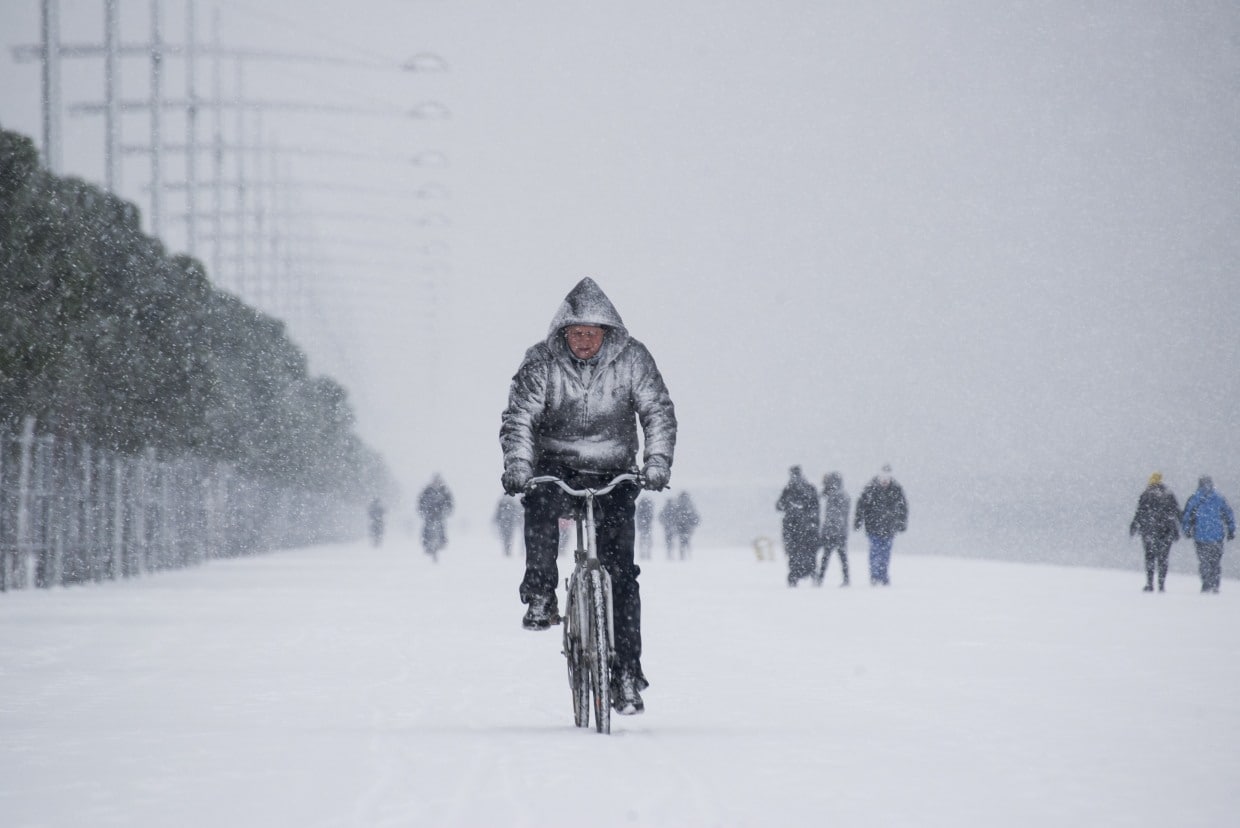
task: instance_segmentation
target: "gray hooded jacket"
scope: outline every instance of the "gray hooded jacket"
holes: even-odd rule
[[[500,438],[506,469],[525,463],[531,470],[558,463],[580,471],[617,471],[634,467],[638,448],[637,424],[640,420],[644,438],[644,461],[664,464],[671,469],[677,426],[673,404],[654,360],[644,345],[630,336],[614,306],[594,281],[586,277],[569,293],[552,320],[547,338],[529,349],[511,383],[508,406],[502,415]],[[600,352],[588,361],[577,360],[569,350],[562,330],[573,325],[604,326],[607,330]]]

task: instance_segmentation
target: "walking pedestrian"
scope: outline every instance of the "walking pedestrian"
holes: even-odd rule
[[[673,560],[674,545],[678,522],[677,512],[677,498],[669,497],[659,511],[658,519],[664,532],[667,555],[668,560]]]
[[[840,586],[845,587],[849,585],[849,570],[847,552],[848,527],[851,504],[851,499],[843,487],[842,476],[837,472],[831,472],[823,478],[823,504],[821,538],[823,550],[820,563],[815,574],[815,584],[821,587],[832,552],[839,556],[842,570],[842,581]]]
[[[1157,591],[1164,592],[1171,546],[1179,537],[1180,509],[1175,496],[1162,481],[1162,473],[1154,472],[1150,477],[1146,488],[1140,495],[1136,511],[1130,526],[1130,537],[1140,534],[1144,549],[1146,581],[1143,591],[1153,593],[1155,573],[1157,573]]]
[[[522,515],[523,509],[518,499],[502,495],[497,505],[493,521],[501,538],[504,557],[510,557],[518,525],[522,522]]]
[[[782,524],[783,541],[788,560],[788,585],[795,587],[801,578],[813,576],[815,554],[819,541],[819,505],[817,492],[813,486],[804,476],[800,465],[790,467],[789,481],[783,490],[776,504],[776,509],[784,513]]]
[[[650,559],[652,548],[652,526],[654,518],[654,511],[652,499],[647,496],[641,496],[637,503],[635,517],[638,539],[638,550],[640,559]]]
[[[857,502],[854,529],[865,529],[870,545],[870,574],[871,585],[890,586],[889,567],[894,537],[898,533],[907,530],[908,508],[906,497],[902,488],[893,478],[890,464],[883,466],[879,474],[868,483]]]
[[[1186,503],[1182,519],[1182,530],[1185,536],[1193,539],[1196,545],[1203,593],[1218,593],[1221,579],[1221,563],[1225,540],[1234,540],[1236,527],[1234,512],[1224,497],[1216,491],[1211,476],[1201,476],[1197,490]]]
[[[681,491],[677,497],[676,516],[676,532],[680,559],[685,560],[689,559],[692,536],[700,522],[700,516],[694,505],[688,491]]]

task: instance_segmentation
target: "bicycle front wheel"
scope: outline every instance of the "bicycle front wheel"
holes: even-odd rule
[[[574,721],[577,727],[589,727],[590,694],[590,672],[585,656],[583,642],[583,633],[588,626],[582,623],[586,617],[581,611],[582,605],[580,584],[575,575],[568,584],[567,597],[567,610],[563,620],[564,630],[564,652],[567,662],[568,677],[573,704]]]
[[[610,733],[611,692],[610,633],[610,609],[604,575],[600,569],[596,568],[588,572],[589,650],[590,671],[596,728],[599,733]]]

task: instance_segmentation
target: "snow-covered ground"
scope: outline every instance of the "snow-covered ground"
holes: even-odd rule
[[[759,563],[748,549],[702,548],[689,563],[650,561],[643,576],[647,714],[614,719],[611,737],[573,727],[558,632],[530,633],[519,628],[519,561],[502,558],[491,538],[457,539],[435,566],[402,536],[378,551],[361,545],[291,551],[100,586],[0,595],[0,822],[7,826],[495,826],[499,825],[854,826],[1236,825],[1240,810],[1240,584],[1225,580],[1220,596],[1200,595],[1195,577],[1173,574],[1167,595],[1141,593],[1141,574],[902,554],[897,542],[890,590],[868,587],[860,544],[854,542],[854,587],[785,587],[782,563]]]

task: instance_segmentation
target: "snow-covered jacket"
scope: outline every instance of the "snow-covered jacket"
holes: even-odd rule
[[[800,474],[794,474],[782,491],[775,508],[784,513],[783,524],[786,529],[793,528],[799,531],[812,532],[816,536],[819,524],[819,504],[817,492],[813,485]]]
[[[586,277],[569,293],[552,320],[547,338],[528,350],[511,383],[508,404],[501,418],[500,440],[506,469],[522,463],[534,470],[562,465],[578,471],[616,472],[633,468],[639,446],[637,428],[640,421],[644,440],[643,461],[672,465],[677,427],[673,403],[653,358],[643,344],[630,336],[614,306],[594,281]],[[607,331],[598,355],[587,361],[577,360],[568,348],[563,329],[576,325],[603,326]]]
[[[1225,537],[1233,537],[1235,533],[1235,521],[1234,512],[1223,496],[1212,488],[1201,487],[1190,497],[1185,506],[1182,522],[1183,535],[1201,543],[1218,543],[1223,541]]]
[[[686,537],[692,534],[700,522],[700,516],[687,492],[681,492],[677,499],[676,520],[676,529],[679,534]]]
[[[1144,540],[1176,541],[1179,537],[1180,510],[1174,494],[1162,483],[1157,483],[1147,487],[1140,497],[1134,517],[1130,526],[1130,535],[1140,534]]]
[[[454,510],[454,501],[450,491],[443,482],[436,480],[427,486],[420,494],[418,502],[418,512],[426,521],[433,522],[441,521]]]
[[[884,486],[878,478],[874,478],[866,486],[857,502],[854,528],[861,529],[863,525],[866,533],[871,536],[887,538],[907,529],[908,511],[907,501],[901,486],[893,480]]]

